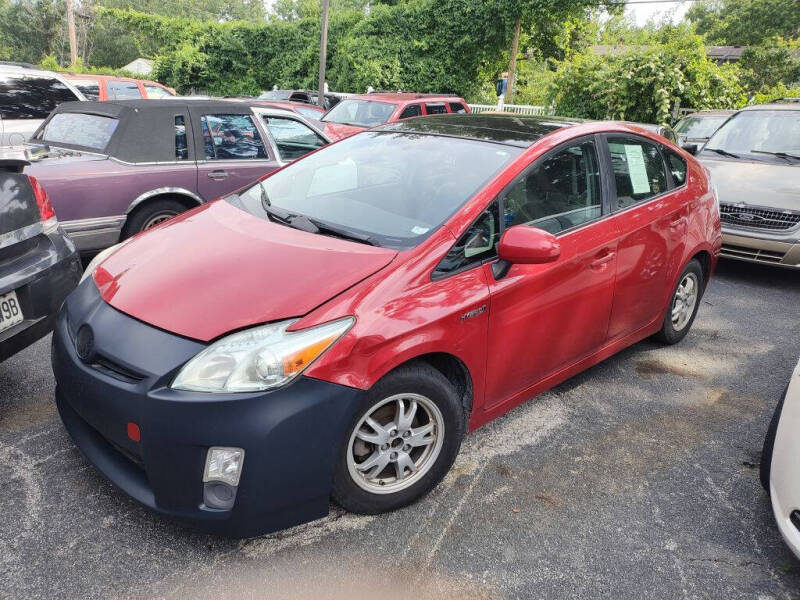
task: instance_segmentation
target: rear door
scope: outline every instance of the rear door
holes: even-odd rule
[[[620,231],[618,251],[616,291],[609,326],[609,338],[614,339],[636,331],[663,317],[664,304],[671,291],[672,282],[680,267],[686,241],[688,214],[688,191],[686,185],[675,186],[668,172],[660,144],[645,138],[628,134],[609,134],[604,137],[604,147],[613,170],[614,195],[613,200],[614,219]]]
[[[231,192],[250,183],[277,168],[278,162],[270,152],[263,133],[256,124],[254,114],[248,109],[243,109],[233,105],[229,108],[208,110],[192,107],[190,110],[192,117],[198,169],[198,191],[203,198],[208,201]]]

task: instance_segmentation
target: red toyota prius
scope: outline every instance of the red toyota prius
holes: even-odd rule
[[[718,207],[706,172],[695,159],[663,139],[632,125],[499,115],[448,115],[396,123],[364,132],[312,153],[248,188],[184,214],[105,252],[87,270],[87,276],[61,309],[52,343],[57,403],[65,427],[88,459],[121,489],[153,509],[228,535],[250,536],[325,516],[331,498],[350,511],[373,514],[410,504],[438,484],[453,463],[465,433],[648,335],[673,344],[686,336],[718,257],[721,235]]]

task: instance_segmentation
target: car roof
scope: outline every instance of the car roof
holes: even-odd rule
[[[62,103],[56,110],[62,112],[84,112],[115,117],[119,116],[127,108],[138,110],[146,110],[173,109],[177,106],[197,107],[205,109],[217,109],[222,110],[229,109],[233,106],[241,108],[249,108],[253,101],[246,101],[223,99],[173,97],[171,98],[147,99],[71,102]]]
[[[764,110],[777,110],[796,111],[800,111],[800,107],[795,103],[774,103],[770,104],[762,104],[749,106],[741,109],[741,112],[746,112]]]
[[[580,119],[569,119],[554,117],[501,114],[445,114],[433,116],[414,118],[387,124],[377,128],[378,131],[394,131],[446,136],[487,141],[520,147],[529,147],[544,136],[559,129],[576,125],[586,122]]]
[[[411,102],[422,100],[429,101],[463,101],[461,98],[455,95],[429,94],[402,92],[375,92],[367,94],[355,94],[347,97],[348,100],[352,99],[369,100],[394,103]]]
[[[738,111],[731,109],[730,110],[724,109],[720,109],[718,110],[703,110],[690,113],[683,116],[682,118],[692,117],[721,116],[727,116],[733,114]]]
[[[164,85],[158,82],[151,80],[104,74],[78,73],[63,73],[64,77],[68,79],[97,80],[113,80],[132,81],[158,85],[164,87]]]

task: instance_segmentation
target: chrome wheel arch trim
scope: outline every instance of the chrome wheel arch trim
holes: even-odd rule
[[[157,196],[164,195],[178,195],[183,196],[191,200],[194,204],[199,206],[205,202],[202,198],[195,193],[185,188],[175,187],[163,187],[150,190],[140,195],[130,203],[125,212],[127,216],[141,204],[146,201]]]

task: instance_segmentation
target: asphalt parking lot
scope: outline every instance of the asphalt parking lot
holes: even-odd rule
[[[365,517],[346,514],[334,506],[326,519],[286,531],[250,540],[232,540],[199,534],[149,512],[116,490],[88,465],[63,431],[54,406],[48,338],[0,365],[0,463],[5,471],[0,496],[0,598],[380,598],[384,599],[483,598],[788,598],[800,596],[800,565],[783,545],[757,474],[761,443],[774,406],[800,353],[800,273],[723,262],[703,301],[692,332],[679,346],[666,348],[644,341],[522,406],[468,437],[453,471],[435,491],[418,504],[389,515]]]

